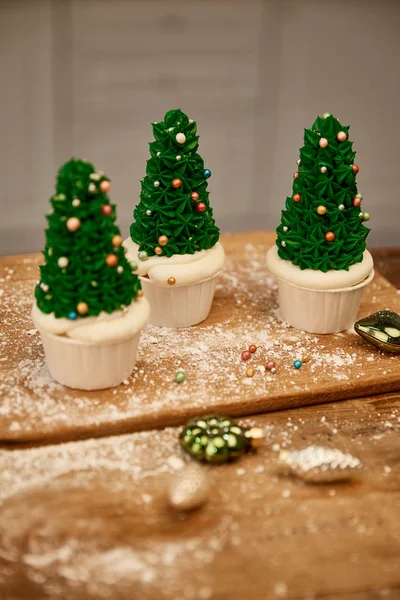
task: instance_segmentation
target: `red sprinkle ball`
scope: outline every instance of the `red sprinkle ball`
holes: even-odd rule
[[[248,350],[244,350],[241,355],[242,360],[245,361],[249,360],[251,357],[251,352]]]
[[[269,359],[266,363],[265,368],[267,370],[273,370],[271,369],[276,368],[276,363],[274,361],[270,360]]]
[[[201,213],[205,212],[207,207],[206,208],[206,204],[202,202],[198,202],[196,205],[196,210]]]

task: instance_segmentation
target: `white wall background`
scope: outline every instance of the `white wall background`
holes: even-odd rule
[[[112,178],[112,199],[119,204],[119,224],[126,235],[137,199],[152,137],[150,121],[160,120],[168,109],[180,107],[199,123],[200,152],[213,173],[210,183],[211,199],[218,223],[224,231],[276,227],[286,195],[290,193],[304,127],[309,127],[317,115],[329,111],[351,127],[359,167],[358,184],[365,197],[364,206],[372,214],[370,245],[400,245],[399,153],[400,87],[398,63],[400,56],[400,1],[394,0],[139,0],[0,0],[0,255],[42,249],[44,221],[58,166],[72,155],[88,158]]]

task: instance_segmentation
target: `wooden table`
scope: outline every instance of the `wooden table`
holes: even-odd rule
[[[188,460],[177,444],[178,427],[15,450],[0,449],[0,598],[7,600],[43,599],[84,600],[207,600],[289,598],[336,598],[352,600],[400,597],[400,392],[395,392],[339,402],[251,416],[250,422],[267,427],[266,446],[236,462],[218,467],[207,467],[211,484],[210,501],[200,510],[187,514],[176,513],[166,503],[166,491],[176,471]],[[312,485],[278,474],[277,457],[279,448],[296,448],[314,443],[336,447],[358,456],[364,466],[357,479],[349,483]],[[375,251],[376,264],[388,279],[398,284],[400,251]]]

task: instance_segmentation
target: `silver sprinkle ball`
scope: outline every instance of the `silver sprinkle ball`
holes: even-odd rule
[[[316,445],[312,445],[302,449],[290,451],[286,450],[281,450],[279,456],[279,468],[282,473],[295,475],[307,482],[321,483],[338,481],[351,479],[356,471],[362,467],[360,460],[348,453],[345,453],[340,450]]]

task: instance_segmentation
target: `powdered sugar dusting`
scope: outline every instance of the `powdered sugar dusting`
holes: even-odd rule
[[[149,326],[143,331],[139,349],[139,360],[130,378],[117,388],[100,392],[82,392],[65,388],[52,380],[45,364],[39,334],[32,329],[30,312],[37,258],[26,258],[11,273],[5,269],[0,284],[3,294],[1,307],[3,324],[0,340],[0,397],[0,438],[10,440],[70,439],[77,436],[99,435],[177,423],[196,413],[218,411],[234,415],[245,414],[363,393],[363,386],[380,385],[380,389],[393,389],[400,383],[396,357],[377,352],[350,331],[333,336],[319,336],[296,331],[277,319],[277,285],[265,268],[265,253],[268,245],[246,243],[234,257],[229,257],[219,283],[210,317],[203,325],[187,329],[173,330]],[[362,308],[363,315],[371,312],[371,299],[384,291],[387,299],[387,282],[378,277],[371,285]],[[248,363],[241,362],[241,352],[253,343],[259,348]],[[276,374],[265,372],[264,365],[268,357],[277,363]],[[293,361],[306,355],[311,358],[300,370],[293,369]],[[173,379],[178,368],[185,369],[186,381],[179,385]],[[255,367],[255,377],[246,377],[246,366]],[[394,294],[392,309],[400,304],[400,299]]]

